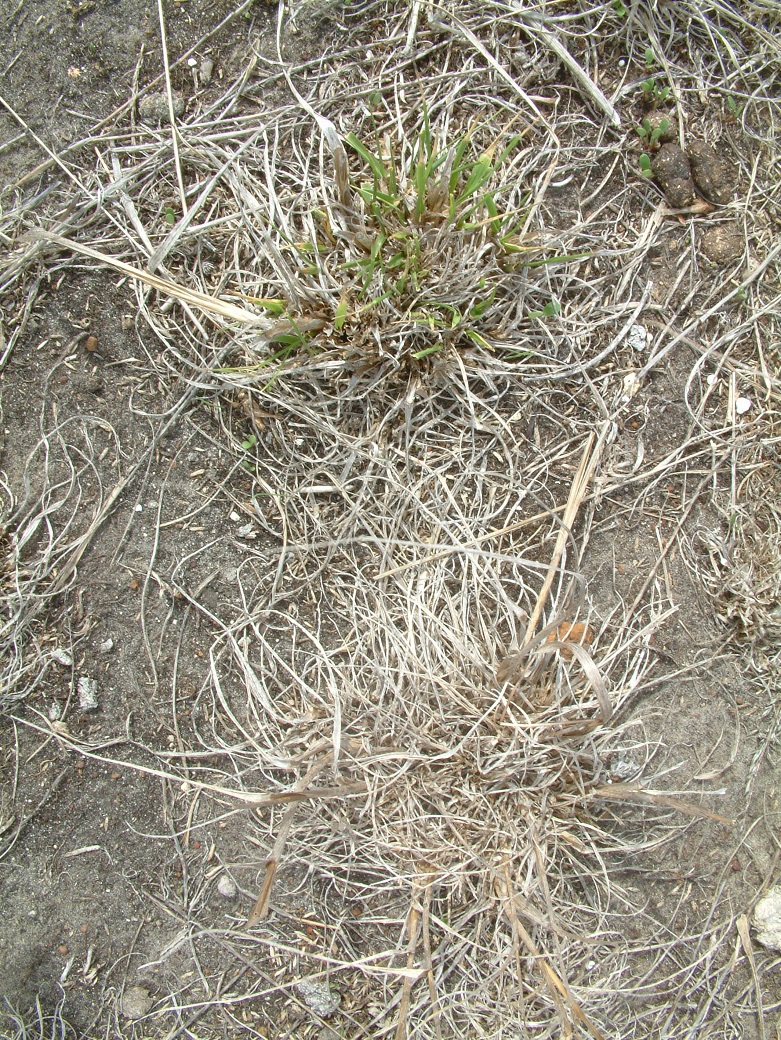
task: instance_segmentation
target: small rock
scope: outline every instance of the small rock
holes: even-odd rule
[[[674,144],[670,143],[662,146],[651,160],[651,169],[653,176],[664,192],[671,207],[676,209],[688,207],[697,198],[689,160],[681,148]]]
[[[97,692],[98,688],[97,680],[86,676],[80,676],[78,680],[78,692],[80,708],[85,711],[92,711],[98,708]]]
[[[338,1010],[340,1005],[340,997],[332,991],[327,982],[317,979],[302,979],[297,983],[295,988],[309,1009],[322,1018],[328,1018]]]
[[[51,721],[56,721],[62,718],[62,706],[55,700],[49,707],[48,712],[48,716]]]
[[[152,93],[140,98],[138,105],[138,111],[140,118],[146,122],[170,122],[168,98],[167,93]],[[183,95],[177,93],[173,93],[172,101],[175,118],[184,114],[185,106]]]
[[[643,351],[647,348],[648,334],[644,326],[637,324],[633,324],[630,328],[627,338],[628,346],[632,349],[638,351]]]
[[[114,647],[114,640],[110,637],[100,643],[99,647],[99,651],[103,654],[107,654],[111,652]]]
[[[752,403],[750,399],[743,397],[738,397],[735,401],[735,408],[736,414],[741,415],[746,414],[751,409]]]
[[[71,654],[67,651],[61,648],[56,648],[52,653],[52,658],[59,664],[64,667],[71,667],[73,664],[73,659]]]
[[[695,141],[687,147],[687,154],[690,161],[693,180],[698,192],[708,201],[721,205],[726,205],[731,201],[734,193],[735,176],[716,148],[702,141]]]
[[[725,264],[741,256],[743,252],[743,238],[735,228],[723,225],[719,225],[711,228],[703,234],[700,243],[700,250],[707,259],[716,264]]]
[[[154,1002],[147,988],[141,984],[127,988],[124,992],[120,1002],[120,1009],[123,1015],[132,1020],[137,1020],[146,1016],[152,1008]]]
[[[754,911],[754,926],[756,930],[756,938],[759,943],[769,949],[781,952],[781,887],[773,886],[757,904]]]
[[[204,57],[200,62],[199,71],[199,81],[201,86],[207,86],[211,83],[214,67],[214,61],[208,57]]]
[[[228,900],[232,900],[236,898],[238,894],[238,887],[233,879],[228,874],[222,874],[217,883],[217,891],[222,897]]]

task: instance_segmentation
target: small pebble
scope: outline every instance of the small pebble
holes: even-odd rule
[[[73,661],[71,654],[62,648],[56,648],[52,653],[52,657],[56,662],[64,667],[72,667]]]
[[[138,1020],[147,1015],[153,1006],[154,1002],[146,986],[137,985],[127,988],[123,994],[120,1003],[120,1009],[123,1015],[132,1020]]]
[[[322,1018],[328,1018],[338,1010],[340,1005],[340,996],[332,991],[327,982],[319,979],[301,979],[295,986],[297,992],[309,1009]]]
[[[170,122],[168,98],[167,93],[152,93],[141,98],[138,104],[138,112],[141,119],[147,122]],[[185,108],[184,97],[180,94],[174,93],[172,98],[174,117],[180,117],[184,112]]]
[[[85,342],[85,349],[90,352],[96,351],[98,347],[98,340],[96,336],[90,335]]]
[[[214,67],[214,61],[206,56],[201,61],[199,68],[199,81],[201,86],[207,86],[211,83]]]
[[[217,891],[224,899],[232,900],[236,898],[238,894],[238,888],[234,880],[228,874],[222,874],[217,883]]]
[[[631,326],[628,334],[627,341],[630,348],[637,351],[645,350],[647,343],[647,331],[641,324],[635,324]]]
[[[92,711],[98,708],[97,692],[98,688],[97,680],[86,676],[80,676],[78,680],[78,692],[80,708],[85,711]]]
[[[67,946],[63,944],[63,945],[58,946],[57,951],[60,955],[65,956],[68,954],[69,950]]]
[[[738,397],[735,401],[735,410],[738,415],[744,414],[750,410],[752,403],[750,399],[743,397]]]
[[[106,654],[112,651],[114,647],[114,643],[113,639],[109,637],[99,644],[99,650],[102,654]]]

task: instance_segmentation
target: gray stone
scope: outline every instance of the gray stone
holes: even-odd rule
[[[168,98],[167,93],[150,93],[141,98],[138,104],[139,117],[146,122],[154,123],[170,122]],[[175,92],[172,97],[174,116],[179,117],[184,114],[185,104],[183,96]]]
[[[301,979],[295,986],[297,992],[309,1009],[322,1018],[328,1018],[338,1010],[340,1005],[340,998],[338,994],[334,993],[328,983],[319,979]]]
[[[141,985],[136,985],[127,988],[124,992],[120,1002],[120,1009],[123,1015],[129,1019],[136,1020],[143,1018],[149,1013],[153,1005],[154,1001],[146,987]]]

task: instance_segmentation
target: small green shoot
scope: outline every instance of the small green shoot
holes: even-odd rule
[[[348,305],[346,295],[343,294],[337,307],[335,312],[334,323],[334,329],[340,332],[346,321],[348,310]]]
[[[637,133],[648,146],[651,151],[656,150],[662,137],[667,133],[670,127],[670,121],[666,116],[655,127],[647,117],[636,129]]]
[[[641,175],[646,178],[650,178],[652,175],[651,161],[650,156],[646,153],[642,153],[639,157],[638,163],[639,165]]]
[[[246,451],[250,451],[256,446],[257,442],[257,436],[254,434],[250,434],[241,444],[242,449]]]
[[[646,72],[650,74],[640,83],[643,96],[643,103],[648,107],[654,107],[665,102],[670,95],[670,86],[660,87],[657,83],[654,73],[656,62],[653,50],[649,46],[644,53]]]
[[[176,216],[175,211],[170,206],[165,209],[164,214],[164,218],[167,224],[172,225],[176,224]]]
[[[559,314],[561,310],[561,305],[557,300],[552,299],[540,310],[530,311],[528,316],[532,319],[545,320],[552,318]]]
[[[627,16],[628,12],[626,7],[622,2],[622,0],[613,0],[612,5],[613,10],[619,18],[623,18]]]
[[[738,121],[743,111],[743,107],[737,103],[732,95],[727,95],[726,102],[729,116],[734,121]]]

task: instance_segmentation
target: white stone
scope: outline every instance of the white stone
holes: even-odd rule
[[[647,331],[643,325],[635,324],[630,327],[627,339],[628,345],[633,349],[639,351],[644,351],[647,345],[648,335]]]
[[[781,887],[775,886],[769,889],[767,893],[757,904],[754,911],[754,926],[756,930],[756,938],[759,943],[769,949],[776,951],[781,951]]]
[[[73,663],[72,655],[67,651],[61,648],[57,648],[52,653],[52,658],[59,664],[64,667],[71,667]]]
[[[750,399],[743,397],[738,397],[735,401],[735,409],[737,414],[740,415],[745,414],[751,407],[752,403]]]
[[[235,899],[238,894],[238,888],[234,880],[228,874],[222,874],[217,883],[217,891],[223,898],[231,900]]]

